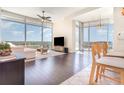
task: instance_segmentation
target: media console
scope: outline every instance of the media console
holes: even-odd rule
[[[68,48],[63,46],[54,46],[54,49],[52,50],[60,52],[68,53]]]

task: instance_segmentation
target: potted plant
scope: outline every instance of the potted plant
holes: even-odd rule
[[[0,56],[7,56],[11,54],[11,48],[9,44],[7,43],[2,43],[4,42],[0,43]]]

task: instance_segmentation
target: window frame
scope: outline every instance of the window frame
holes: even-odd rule
[[[24,46],[28,47],[27,46],[26,44],[27,40],[27,25],[37,26],[37,27],[41,27],[41,32],[43,33],[43,29],[46,28],[50,28],[51,30],[51,43],[50,47],[52,48],[53,38],[53,24],[54,23],[50,24],[50,27],[46,26],[42,26],[42,23],[41,26],[39,25],[34,24],[30,23],[22,22],[10,19],[3,19],[2,18],[0,19],[4,21],[5,20],[5,21],[19,23],[24,24]],[[42,39],[41,41],[43,44],[43,39]],[[43,35],[42,33],[42,38],[43,38]]]

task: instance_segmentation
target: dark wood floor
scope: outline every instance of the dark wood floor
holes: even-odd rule
[[[88,54],[84,55],[86,54],[68,53],[70,54],[67,54],[51,57],[38,60],[37,60],[34,62],[27,62],[25,65],[26,69],[25,70],[25,84],[30,85],[55,85],[59,84],[64,81],[66,80],[83,69],[89,65],[91,61],[89,60],[91,59],[89,55]]]

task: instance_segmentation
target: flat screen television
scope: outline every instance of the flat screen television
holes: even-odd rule
[[[64,46],[64,37],[54,37],[54,46]]]

